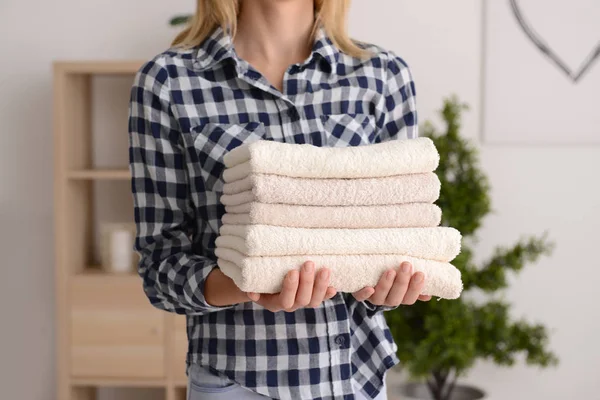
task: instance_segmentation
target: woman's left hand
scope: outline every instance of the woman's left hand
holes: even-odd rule
[[[417,300],[426,301],[430,300],[432,296],[421,295],[425,282],[425,275],[421,272],[417,272],[413,274],[413,268],[410,263],[404,262],[397,270],[391,269],[385,272],[375,287],[366,287],[352,294],[359,301],[368,301],[374,305],[395,307],[402,304],[407,305],[413,305]]]

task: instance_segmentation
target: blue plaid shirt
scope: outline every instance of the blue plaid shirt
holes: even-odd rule
[[[168,49],[143,65],[136,76],[131,93],[129,128],[130,163],[137,229],[135,249],[141,256],[139,270],[145,292],[153,305],[164,310],[187,315],[188,350],[187,363],[206,366],[256,392],[272,398],[289,399],[354,399],[355,386],[367,397],[375,397],[381,389],[385,372],[398,362],[396,348],[382,313],[383,308],[357,301],[349,294],[340,293],[317,308],[273,313],[252,302],[224,307],[215,307],[207,303],[203,293],[206,278],[216,266],[214,250],[224,208],[220,201],[224,154],[243,143],[261,139],[326,146],[356,146],[388,140],[414,138],[417,134],[414,85],[408,68],[400,58],[373,45],[363,44],[373,55],[362,61],[339,51],[321,30],[314,43],[312,54],[305,62],[290,66],[286,72],[282,91],[277,90],[254,68],[236,55],[230,36],[218,28],[203,44],[191,49]]]

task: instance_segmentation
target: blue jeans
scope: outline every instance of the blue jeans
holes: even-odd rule
[[[224,377],[218,376],[202,366],[192,365],[189,369],[188,389],[187,400],[267,400],[268,398],[259,394],[255,393]],[[375,400],[387,400],[385,386]],[[369,400],[357,391],[356,400]]]

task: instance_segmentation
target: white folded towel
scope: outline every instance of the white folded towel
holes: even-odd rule
[[[224,182],[230,182],[239,180],[252,173],[266,173],[293,177],[314,178],[367,178],[431,172],[435,170],[439,163],[439,155],[431,139],[422,137],[408,140],[396,140],[370,145],[338,148],[320,147],[308,144],[294,144],[263,140],[244,145],[232,150],[224,156],[224,163],[227,168],[223,175]]]
[[[297,178],[273,175],[259,174],[254,174],[243,180],[224,184],[223,189],[224,193],[230,193],[221,196],[221,202],[226,206],[233,206],[255,201],[265,203],[270,203],[319,206],[355,206],[388,205],[410,203],[432,203],[439,198],[441,184],[436,174],[431,173],[409,174],[378,178],[346,179],[319,179]],[[248,187],[252,189],[240,191]]]
[[[447,227],[419,228],[344,229],[293,228],[263,225],[221,225],[220,235],[216,240],[216,246],[220,248],[229,248],[249,256],[261,256],[316,255],[400,254],[425,259],[448,262],[459,254],[461,245],[461,233],[455,229]]]
[[[344,207],[326,206],[309,206],[274,204],[252,202],[234,206],[226,206],[226,213],[222,218],[222,224],[242,225],[257,224],[304,228],[391,228],[414,227],[434,227],[439,225],[441,221],[441,210],[436,204],[417,203],[394,205],[372,206],[348,206]]]
[[[305,261],[313,261],[317,269],[325,267],[331,270],[330,285],[341,292],[355,292],[367,286],[375,286],[384,272],[389,269],[397,269],[402,262],[407,261],[412,264],[415,272],[419,271],[425,273],[425,287],[422,294],[448,299],[455,299],[459,297],[462,290],[461,272],[451,264],[399,255],[329,255],[264,257],[247,257],[234,250],[221,248],[217,248],[215,252],[218,258],[218,265],[224,274],[230,277],[243,292],[270,293],[276,293],[280,291],[284,277],[291,269],[299,269]]]

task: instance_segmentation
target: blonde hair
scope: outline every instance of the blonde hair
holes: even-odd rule
[[[236,33],[238,15],[240,10],[240,0],[197,0],[197,12],[191,19],[187,27],[174,38],[172,45],[185,48],[197,46],[205,40],[219,26],[224,30],[229,32],[233,38]],[[319,24],[323,26],[325,32],[335,46],[343,52],[354,57],[362,58],[366,56],[367,52],[356,44],[349,36],[347,30],[347,16],[351,0],[315,0],[315,24],[312,37],[313,41]]]

